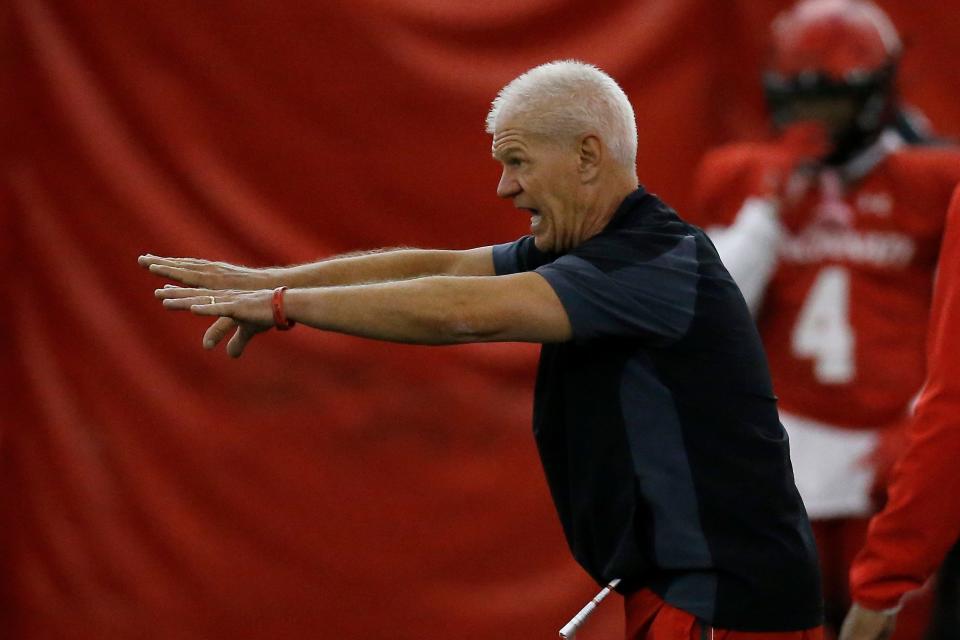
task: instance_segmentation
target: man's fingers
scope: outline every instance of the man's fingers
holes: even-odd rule
[[[227,344],[226,351],[231,358],[240,358],[249,338],[245,337],[242,327],[235,332],[233,336]]]
[[[198,297],[222,296],[226,293],[222,290],[188,287],[182,287],[167,285],[164,288],[155,290],[155,296],[162,300],[179,298]]]
[[[160,265],[174,267],[181,267],[187,265],[189,259],[155,256],[149,254],[138,256],[138,265],[145,267],[149,267],[152,265]]]
[[[208,295],[199,296],[193,295],[188,297],[164,299],[163,304],[164,308],[170,310],[192,310],[193,307],[198,306],[210,307],[211,306],[220,306],[228,302],[224,300],[217,300],[214,296]],[[214,313],[209,315],[223,315]]]
[[[138,264],[143,267],[149,267],[154,264],[160,264],[170,266],[178,266],[173,263],[174,259],[158,256],[154,256],[150,254],[145,254],[138,257]]]
[[[843,623],[839,636],[839,640],[888,640],[891,636],[895,627],[896,616],[885,612],[866,609],[854,602]]]
[[[202,267],[223,264],[201,258],[185,257],[172,257],[156,256],[149,254],[145,254],[138,257],[138,264],[144,267],[148,267],[153,264],[175,267]]]
[[[164,306],[170,308],[169,304],[176,304],[177,306],[172,308],[180,309],[187,308],[196,315],[207,316],[229,316],[235,305],[231,302],[218,302],[214,304],[210,303],[209,297],[198,300],[194,299],[194,303],[184,306],[183,302],[190,299],[182,299],[174,301],[164,301]]]
[[[211,324],[205,333],[203,339],[203,345],[204,349],[212,349],[223,340],[226,335],[233,329],[237,327],[237,323],[231,318],[225,317],[221,317]]]
[[[152,273],[189,285],[193,285],[200,284],[200,280],[204,274],[186,268],[161,264],[150,264],[148,268]]]
[[[255,335],[260,332],[249,325],[245,324],[240,324],[234,335],[228,343],[226,350],[228,355],[233,358],[239,358],[242,354],[246,346]]]

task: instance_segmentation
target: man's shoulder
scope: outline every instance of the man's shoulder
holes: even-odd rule
[[[864,189],[887,190],[894,196],[911,203],[911,207],[918,210],[920,219],[934,218],[939,220],[943,218],[955,186],[960,182],[960,148],[948,146],[929,146],[916,145],[903,147],[888,155],[884,162],[873,171],[864,182]]]
[[[673,207],[654,193],[644,191],[627,203],[627,204],[601,233],[588,240],[600,243],[616,240],[640,242],[690,235],[693,227],[684,221]]]
[[[567,260],[588,264],[603,273],[626,272],[636,268],[658,270],[667,269],[687,273],[696,273],[702,246],[706,243],[705,236],[698,228],[681,220],[667,207],[666,212],[656,220],[647,220],[639,224],[627,224],[594,236],[569,252]]]
[[[952,145],[909,145],[901,147],[888,157],[889,169],[900,173],[919,177],[923,176],[939,178],[954,185],[960,180],[960,147]]]
[[[691,206],[685,217],[701,226],[726,225],[732,223],[732,217],[747,197],[755,194],[768,167],[775,161],[776,149],[772,144],[761,142],[736,142],[712,149],[703,156],[694,175]]]
[[[719,181],[731,181],[750,174],[755,170],[768,164],[776,153],[776,146],[770,143],[760,141],[736,142],[723,145],[712,149],[705,153],[699,165],[698,174],[708,173]]]

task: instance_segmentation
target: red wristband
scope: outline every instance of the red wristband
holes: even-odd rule
[[[276,329],[281,330],[288,330],[296,324],[294,320],[287,319],[284,308],[284,296],[287,286],[281,286],[274,289],[273,293],[272,302],[273,317]]]

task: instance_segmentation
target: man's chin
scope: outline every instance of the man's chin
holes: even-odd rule
[[[534,244],[539,251],[545,253],[549,253],[554,252],[554,248],[548,237],[546,238],[540,236],[534,235]]]

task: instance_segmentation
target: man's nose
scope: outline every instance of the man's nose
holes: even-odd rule
[[[503,198],[511,198],[517,195],[520,191],[520,185],[508,170],[504,169],[497,187],[497,196]]]

